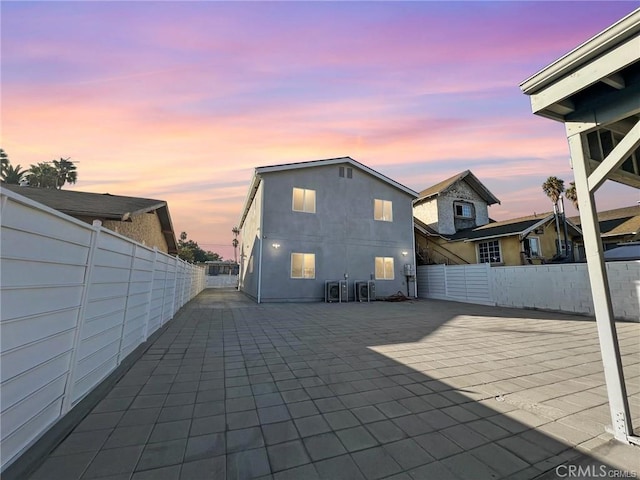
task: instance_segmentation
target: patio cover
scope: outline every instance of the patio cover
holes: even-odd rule
[[[577,193],[586,254],[612,419],[612,432],[619,441],[640,444],[640,439],[634,434],[616,332],[594,196],[598,188],[608,179],[640,189],[640,48],[640,8],[628,15],[520,84],[523,92],[530,97],[533,113],[564,123],[569,146]]]

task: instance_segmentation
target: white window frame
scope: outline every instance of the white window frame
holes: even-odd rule
[[[374,199],[374,220],[379,221],[393,222],[393,202],[390,200]],[[378,214],[378,210],[380,210],[380,215]]]
[[[293,187],[292,194],[292,210],[296,212],[309,213],[316,214],[316,191],[311,189],[307,189],[298,187]],[[295,200],[296,196],[296,191],[302,192],[302,209],[297,209]],[[311,203],[311,198],[307,198],[312,194],[313,196],[311,205],[308,204]]]
[[[394,257],[375,257],[374,265],[375,277],[376,280],[395,280]],[[381,268],[382,272],[382,276],[379,276],[379,270],[378,265],[380,261],[382,263]]]
[[[301,253],[295,252],[291,253],[290,274],[292,279],[315,279],[316,270],[315,263],[315,253]],[[300,275],[296,277],[294,270],[294,256],[301,256],[302,265]],[[313,263],[312,272],[308,273],[309,272],[304,271],[310,268],[304,266],[308,260],[312,260]]]
[[[454,216],[458,218],[474,219],[474,206],[473,204],[468,202],[467,202],[458,201],[454,202]],[[463,213],[459,215],[457,212],[457,206],[461,207],[462,212]],[[465,215],[464,212],[465,208],[469,208],[469,215]]]
[[[531,257],[535,258],[542,257],[541,243],[539,237],[533,236],[535,237],[528,236],[527,239],[529,240],[530,244]],[[537,244],[537,252],[534,253],[532,248],[531,247],[531,241],[534,240]]]
[[[492,240],[487,240],[480,242],[478,242],[477,247],[478,263],[487,263],[496,264],[503,263],[503,258],[501,244],[499,239]],[[499,257],[498,260],[495,260],[490,256],[489,247],[490,242],[492,244],[496,244],[498,248],[498,253]],[[482,258],[481,248],[483,244],[487,244],[488,261],[483,261]]]

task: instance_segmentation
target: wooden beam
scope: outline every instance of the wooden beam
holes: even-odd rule
[[[600,81],[611,76],[615,73],[632,64],[638,62],[638,52],[640,52],[640,36],[635,36],[615,48],[605,53],[566,76],[551,84],[537,93],[531,95],[532,112],[536,113],[542,110],[548,109],[550,105],[555,104]]]
[[[632,152],[636,148],[640,145],[640,120],[634,126],[598,166],[588,177],[588,187],[590,192],[595,192],[607,178],[610,173],[618,168]]]
[[[574,112],[566,115],[565,120],[565,124],[567,128],[567,134],[570,135],[581,132],[585,133],[594,129],[610,125],[640,114],[640,83],[631,85],[622,90],[612,92],[602,98],[593,101],[586,105],[582,106]]]
[[[609,76],[602,79],[601,81],[606,84],[616,89],[620,90],[626,87],[625,81],[622,75],[618,73],[615,73]]]

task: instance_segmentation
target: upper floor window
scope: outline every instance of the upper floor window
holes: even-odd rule
[[[473,204],[464,202],[454,202],[454,211],[456,217],[469,218],[474,218],[474,213]]]
[[[375,278],[378,280],[394,280],[394,261],[393,257],[375,257]]]
[[[293,192],[292,207],[293,211],[311,213],[316,213],[316,191],[314,190],[293,187]]]
[[[376,199],[374,201],[374,220],[385,221],[389,222],[393,221],[392,201]]]
[[[291,278],[306,279],[315,279],[315,254],[311,253],[291,253]]]
[[[500,263],[502,262],[500,246],[499,240],[488,240],[490,241],[480,242],[478,245],[479,263]]]

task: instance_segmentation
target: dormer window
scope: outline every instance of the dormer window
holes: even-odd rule
[[[467,218],[474,218],[474,209],[473,204],[465,202],[454,202],[454,212],[456,217]]]

